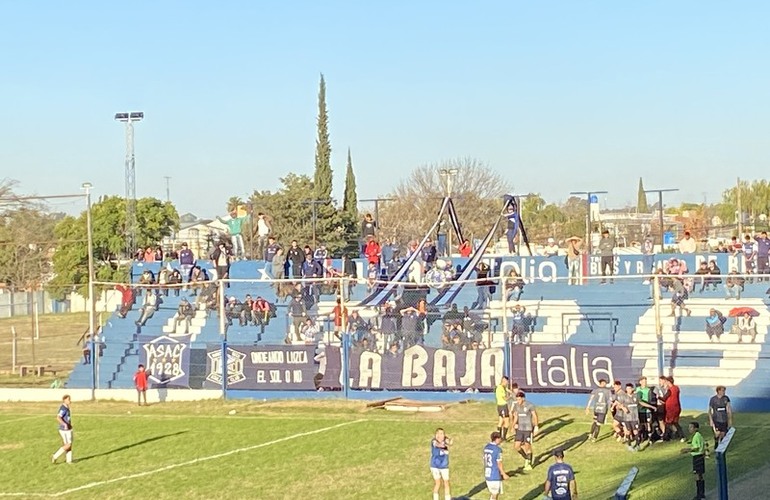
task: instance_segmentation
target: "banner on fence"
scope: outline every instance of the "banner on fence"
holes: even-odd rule
[[[151,387],[189,387],[190,348],[188,339],[179,339],[166,336],[161,336],[156,338],[142,337],[138,339],[141,344],[140,353],[140,361],[145,367],[148,374],[148,382]]]
[[[330,349],[329,355],[324,351],[317,351],[316,346],[228,346],[226,351],[227,373],[227,389],[268,390],[316,390],[320,387],[339,388],[340,357],[338,349]],[[204,388],[221,388],[224,371],[221,347],[211,347],[207,351],[207,367]],[[324,375],[330,363],[336,366],[337,380],[326,380]]]
[[[511,349],[511,377],[521,388],[558,391],[565,390],[584,390],[598,387],[598,379],[605,379],[611,384],[613,380],[621,380],[625,382],[635,382],[640,374],[639,370],[633,368],[631,358],[634,349],[629,346],[580,346],[561,344],[559,345],[514,345]]]

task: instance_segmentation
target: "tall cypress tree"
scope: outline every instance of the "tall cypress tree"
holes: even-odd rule
[[[349,147],[348,149],[345,184],[343,207],[343,211],[357,218],[357,205],[358,203],[356,189],[356,180],[353,168],[350,149]]]
[[[638,187],[637,213],[648,213],[649,211],[648,203],[646,194],[644,190],[642,178],[640,176]]]
[[[326,86],[323,74],[321,73],[318,97],[317,133],[315,159],[314,186],[314,194],[316,200],[320,200],[331,206],[332,181],[333,173],[330,160],[331,156],[331,147],[329,138],[328,123],[328,112],[326,104]]]

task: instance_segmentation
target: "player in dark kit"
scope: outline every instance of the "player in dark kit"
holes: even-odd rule
[[[586,413],[588,414],[593,404],[594,417],[589,438],[594,443],[598,437],[601,426],[604,424],[607,413],[612,400],[612,392],[607,386],[607,379],[599,379],[599,387],[595,388],[592,392],[586,407]]]
[[[626,392],[623,401],[625,416],[624,420],[625,438],[629,443],[628,447],[630,451],[638,451],[640,444],[640,432],[639,405],[634,385],[630,383],[626,385]]]
[[[547,479],[545,483],[545,488],[544,497],[549,497],[553,500],[577,500],[578,496],[577,488],[574,471],[570,465],[564,462],[564,452],[560,449],[556,449],[553,453],[556,463],[550,466],[547,473]]]
[[[636,394],[639,405],[639,418],[640,428],[639,432],[641,441],[651,441],[652,431],[652,427],[653,413],[657,410],[656,405],[657,398],[653,390],[647,386],[647,378],[642,376],[639,380],[639,384],[636,390]]]
[[[692,461],[693,472],[696,478],[696,495],[692,500],[700,500],[705,499],[705,483],[703,476],[705,469],[705,442],[699,430],[699,424],[696,422],[691,422],[689,426],[689,430],[692,435],[691,443],[691,447],[681,449],[682,454],[690,453]]]
[[[524,468],[525,472],[533,469],[533,458],[532,445],[533,437],[536,436],[539,430],[538,425],[538,417],[534,405],[525,400],[525,394],[519,391],[516,395],[516,399],[512,407],[513,428],[515,432],[514,449],[525,459]]]
[[[72,431],[71,412],[70,408],[71,400],[69,394],[62,397],[62,403],[57,414],[57,418],[59,433],[63,444],[55,453],[52,457],[52,463],[56,463],[57,459],[66,453],[66,462],[70,464],[73,462],[72,451],[72,441],[73,443]]]
[[[716,448],[724,437],[728,429],[732,426],[733,414],[730,399],[726,394],[726,388],[723,386],[716,386],[716,395],[711,398],[709,404],[709,421],[714,433],[714,448]]]
[[[620,442],[623,440],[623,423],[624,419],[623,415],[623,411],[619,402],[618,401],[618,397],[622,398],[624,394],[622,383],[616,379],[613,384],[613,390],[611,400],[611,409],[613,430],[617,441]]]

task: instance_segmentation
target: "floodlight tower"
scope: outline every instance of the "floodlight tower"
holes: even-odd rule
[[[144,112],[128,112],[124,113],[115,113],[115,120],[125,123],[126,148],[125,167],[125,183],[126,217],[125,233],[126,239],[126,250],[127,256],[131,257],[136,250],[136,235],[137,231],[136,208],[135,171],[134,138],[134,134],[133,123],[140,121],[144,118]]]

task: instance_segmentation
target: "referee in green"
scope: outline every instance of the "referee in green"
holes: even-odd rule
[[[693,500],[702,500],[706,498],[705,493],[705,483],[703,476],[705,469],[705,443],[702,435],[700,432],[698,422],[693,421],[689,425],[689,430],[692,436],[690,444],[690,448],[684,448],[680,450],[682,454],[690,453],[692,460],[693,472],[696,478],[696,495]]]

